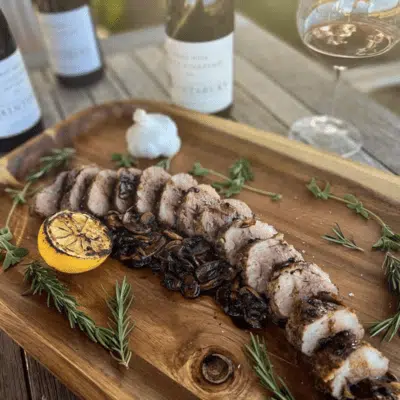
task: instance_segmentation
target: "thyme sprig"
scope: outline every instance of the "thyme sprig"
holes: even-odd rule
[[[398,334],[400,327],[400,301],[397,308],[397,312],[393,315],[385,320],[376,323],[371,326],[369,332],[372,338],[373,337],[383,334],[382,339],[389,342]]]
[[[231,197],[240,193],[244,189],[263,195],[270,197],[274,201],[278,201],[282,199],[282,195],[277,193],[266,191],[247,185],[247,182],[252,181],[254,178],[250,162],[242,157],[232,165],[229,170],[229,176],[227,176],[211,169],[204,168],[199,162],[194,163],[193,167],[189,173],[195,176],[199,176],[204,177],[210,175],[223,179],[223,182],[213,182],[212,186],[224,196],[227,197]]]
[[[335,236],[329,235],[323,235],[322,238],[330,242],[338,244],[351,249],[360,251],[364,252],[364,249],[356,245],[355,241],[351,239],[345,237],[339,225],[339,224],[336,223],[335,227],[332,228],[333,233],[334,231]]]
[[[382,218],[375,213],[365,207],[363,203],[353,194],[346,194],[342,197],[337,196],[331,192],[331,185],[327,182],[324,189],[319,186],[315,178],[312,178],[309,184],[306,186],[311,193],[318,199],[325,200],[332,199],[345,204],[350,209],[365,219],[370,219],[371,217],[377,221],[382,227],[381,236],[377,242],[371,247],[374,249],[384,251],[392,250],[393,251],[400,251],[400,235],[394,232],[390,226],[384,222]]]
[[[7,217],[4,228],[0,228],[0,260],[3,261],[2,266],[5,271],[12,266],[17,264],[28,254],[28,250],[16,246],[11,243],[13,236],[10,226],[11,219],[16,208],[20,205],[26,204],[28,197],[32,196],[37,191],[31,190],[31,186],[51,171],[66,164],[72,157],[75,153],[75,150],[71,148],[64,148],[62,149],[53,149],[50,155],[42,157],[40,160],[40,165],[39,169],[33,172],[26,178],[26,182],[23,188],[19,190],[11,188],[6,188],[5,192],[9,194],[13,201],[12,206]]]
[[[17,264],[22,261],[22,260],[29,252],[27,249],[13,245],[11,242],[13,238],[13,236],[9,228],[7,227],[0,229],[0,261],[2,261],[3,270],[7,271],[6,270],[12,266]]]
[[[69,160],[75,155],[76,151],[72,148],[63,148],[59,149],[52,149],[50,155],[46,156],[40,158],[40,166],[38,170],[33,172],[25,179],[29,182],[34,182],[40,179],[55,169],[60,167],[64,167]]]
[[[109,325],[113,335],[110,341],[110,350],[112,357],[118,361],[118,363],[128,368],[132,353],[129,347],[129,337],[134,327],[134,325],[129,314],[130,307],[134,299],[133,297],[131,285],[127,281],[125,276],[120,286],[117,281],[115,288],[115,295],[107,300],[107,304],[111,312],[110,324]]]
[[[58,312],[67,316],[71,328],[79,327],[93,342],[101,344],[106,349],[111,351],[111,346],[114,334],[110,329],[97,326],[95,322],[86,314],[82,311],[78,309],[79,305],[74,297],[68,293],[68,289],[56,276],[52,269],[44,266],[38,262],[34,261],[28,265],[23,279],[31,284],[30,292],[34,295],[40,295],[43,293],[47,293],[47,307],[54,306]]]
[[[115,163],[118,168],[129,168],[137,165],[138,164],[137,160],[136,160],[129,154],[113,153],[111,156],[111,160]]]
[[[165,158],[161,160],[155,165],[162,168],[169,172],[171,165],[172,158]]]
[[[251,340],[250,345],[246,345],[245,349],[249,357],[254,363],[253,367],[259,379],[262,386],[272,393],[271,400],[295,400],[289,389],[283,379],[275,374],[272,363],[269,357],[266,346],[265,340],[256,335],[251,334]]]

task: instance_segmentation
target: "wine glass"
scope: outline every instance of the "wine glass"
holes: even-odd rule
[[[390,50],[400,39],[400,0],[300,0],[297,15],[297,23],[298,31],[303,42],[307,47],[326,59],[334,68],[336,75],[335,88],[332,98],[332,108],[331,115],[322,115],[303,118],[295,122],[290,130],[289,137],[312,145],[318,148],[336,153],[344,157],[350,157],[361,149],[363,142],[362,136],[355,126],[334,116],[334,105],[341,72],[361,59],[380,56]]]

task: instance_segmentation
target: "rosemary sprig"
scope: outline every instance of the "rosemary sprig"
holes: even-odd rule
[[[172,159],[170,158],[166,158],[161,160],[155,165],[162,168],[168,171],[170,170],[171,162]]]
[[[395,251],[400,251],[400,235],[394,232],[377,214],[366,208],[358,198],[352,194],[346,194],[342,198],[333,194],[331,191],[331,185],[327,182],[324,189],[318,186],[316,179],[312,178],[310,182],[306,187],[310,190],[317,199],[325,200],[332,199],[340,202],[346,204],[347,207],[366,219],[374,218],[382,227],[381,237],[379,239],[372,247],[377,250],[386,251],[390,250]]]
[[[396,313],[389,318],[383,321],[375,323],[371,327],[369,332],[372,338],[379,335],[383,333],[382,339],[390,342],[395,336],[399,332],[400,326],[400,302]]]
[[[51,269],[42,265],[39,262],[35,261],[28,265],[25,273],[24,280],[31,283],[31,288],[30,290],[33,295],[41,295],[43,292],[47,294],[47,307],[54,305],[58,312],[67,316],[72,329],[78,326],[80,330],[84,332],[93,342],[98,343],[108,350],[111,350],[111,345],[113,338],[113,333],[109,328],[98,327],[92,319],[82,311],[78,309],[79,306],[75,298],[68,293],[68,288],[59,280]]]
[[[269,357],[264,339],[261,340],[259,336],[255,336],[251,333],[251,340],[250,345],[246,345],[246,350],[250,359],[254,362],[254,369],[259,379],[262,386],[272,393],[271,400],[295,400],[286,384],[281,377],[277,377],[273,369],[273,366]]]
[[[132,156],[128,154],[114,153],[111,156],[111,160],[115,163],[118,168],[129,168],[137,165],[139,163]]]
[[[254,177],[251,168],[250,162],[242,157],[232,165],[229,170],[229,176],[227,176],[211,169],[204,168],[199,162],[194,163],[192,169],[189,173],[195,176],[205,176],[212,175],[223,179],[223,182],[213,182],[211,185],[227,198],[240,193],[244,189],[263,195],[270,197],[274,201],[278,201],[282,199],[282,195],[277,193],[270,192],[255,188],[246,184],[246,182],[252,181]]]
[[[133,301],[133,297],[131,285],[127,281],[126,276],[120,286],[118,282],[116,284],[114,297],[107,300],[107,304],[112,314],[109,325],[113,335],[110,341],[110,350],[112,357],[118,361],[118,363],[128,368],[132,353],[129,347],[129,336],[133,329],[134,325],[129,315],[129,310]]]
[[[390,290],[400,296],[400,258],[395,257],[394,255],[388,252],[383,263],[382,267],[384,271],[386,278],[387,278]]]
[[[54,169],[65,165],[75,153],[75,150],[70,148],[65,148],[61,149],[53,149],[50,155],[41,158],[39,169],[30,174],[26,179],[25,186],[20,190],[6,187],[5,192],[9,194],[13,200],[12,206],[6,220],[5,227],[0,228],[0,260],[4,260],[2,266],[5,271],[10,267],[17,264],[28,254],[28,250],[14,246],[11,242],[13,235],[9,227],[12,216],[17,206],[26,204],[28,197],[33,195],[35,191],[30,190],[32,185],[41,178]]]
[[[336,222],[336,226],[332,228],[333,231],[336,236],[327,235],[323,235],[322,238],[330,242],[334,243],[339,244],[347,248],[348,248],[364,252],[364,249],[361,248],[357,246],[354,240],[345,237],[339,225]]]

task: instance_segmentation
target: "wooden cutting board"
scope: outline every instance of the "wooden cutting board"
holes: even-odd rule
[[[282,202],[272,202],[268,198],[246,191],[238,197],[249,204],[258,216],[284,233],[287,240],[304,253],[305,258],[320,265],[338,286],[347,304],[356,309],[364,325],[385,317],[394,311],[397,302],[388,293],[381,268],[384,254],[368,250],[378,237],[380,229],[374,221],[366,221],[355,215],[343,205],[332,201],[325,202],[314,199],[305,186],[313,176],[329,181],[337,194],[353,193],[395,229],[400,231],[400,178],[313,149],[278,136],[232,122],[179,109],[170,105],[141,101],[108,104],[87,110],[56,126],[0,160],[0,182],[8,185],[20,180],[36,165],[39,157],[55,146],[75,146],[77,150],[76,162],[81,164],[96,163],[102,167],[115,168],[109,158],[113,152],[126,152],[125,133],[132,120],[132,113],[136,106],[168,114],[177,122],[183,141],[182,150],[172,162],[172,173],[188,171],[196,160],[205,166],[223,172],[240,156],[251,160],[255,174],[254,186],[284,194]],[[27,287],[22,281],[24,266],[20,265],[0,274],[0,327],[82,398],[99,400],[104,399],[172,399],[264,399],[265,391],[261,389],[242,350],[249,339],[249,333],[236,327],[207,296],[190,301],[161,287],[158,278],[146,270],[130,270],[113,260],[109,260],[101,267],[84,275],[61,276],[81,305],[100,325],[107,323],[103,286],[110,293],[116,280],[122,280],[125,274],[133,287],[136,299],[131,314],[136,323],[130,342],[134,354],[129,371],[117,367],[106,352],[77,330],[71,330],[65,318],[46,306],[44,298],[20,296]],[[263,332],[277,370],[285,378],[297,399],[319,399],[324,397],[313,389],[310,368],[286,341],[281,329],[271,324]],[[231,358],[235,365],[234,377],[224,384],[217,386],[206,384],[199,374],[199,367],[203,357],[214,350]],[[12,228],[19,244],[29,249],[31,258],[37,257],[36,239],[41,220],[29,215],[28,207],[19,207],[12,221]],[[365,253],[351,251],[328,243],[321,238],[337,221],[347,236],[353,234],[358,245],[366,249]],[[391,371],[400,375],[400,340],[397,336],[390,344],[371,341],[391,359]],[[5,194],[1,193],[0,227],[4,225],[11,202]],[[141,161],[139,167],[144,168],[152,163]]]

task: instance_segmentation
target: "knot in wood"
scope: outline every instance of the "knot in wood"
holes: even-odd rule
[[[203,360],[201,364],[201,368],[202,374],[205,380],[210,383],[218,385],[226,382],[233,373],[234,369],[232,360],[220,354],[216,353],[213,353],[206,356]]]

